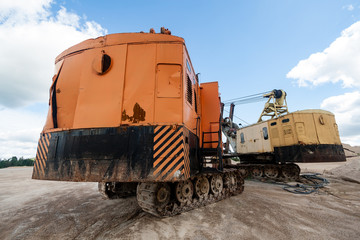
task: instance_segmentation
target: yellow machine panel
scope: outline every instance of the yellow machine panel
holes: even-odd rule
[[[270,140],[268,132],[268,124],[267,122],[263,122],[253,125],[252,126],[252,127],[245,128],[241,128],[237,133],[237,149],[238,153],[257,153],[272,152],[273,150]]]
[[[315,162],[338,161],[345,161],[344,153],[342,148],[338,130],[334,115],[328,111],[320,110],[305,110],[298,111],[243,128],[237,129],[237,152],[245,158],[251,154],[266,155],[272,155],[280,162]],[[268,139],[264,136],[268,133]]]

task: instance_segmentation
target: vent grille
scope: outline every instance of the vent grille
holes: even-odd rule
[[[187,77],[187,100],[192,106],[192,83],[188,75]]]

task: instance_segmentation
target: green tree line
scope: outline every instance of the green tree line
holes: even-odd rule
[[[11,167],[16,166],[33,166],[34,164],[34,159],[20,157],[19,160],[15,155],[14,157],[7,159],[0,159],[0,169],[3,168]]]

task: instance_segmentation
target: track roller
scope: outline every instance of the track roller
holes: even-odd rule
[[[282,167],[282,176],[286,179],[295,180],[299,178],[300,170],[299,166],[295,164],[287,164]]]
[[[279,175],[279,168],[273,165],[268,165],[270,166],[265,166],[264,169],[264,176],[271,179],[276,179]]]
[[[259,178],[263,177],[263,168],[261,167],[255,167],[251,168],[251,176],[255,178]]]
[[[222,192],[223,188],[223,178],[218,174],[219,175],[215,175],[210,178],[210,188],[212,193],[216,196]]]
[[[188,202],[192,200],[194,189],[191,180],[187,180],[185,181],[181,181],[176,183],[175,192],[177,200],[181,203]]]
[[[195,180],[194,186],[195,190],[195,195],[199,198],[203,198],[207,197],[208,193],[209,193],[210,185],[208,179],[204,176],[200,176],[202,177],[197,177]]]
[[[151,182],[149,183],[139,183],[137,187],[137,198],[139,206],[144,210],[156,216],[161,216],[158,211],[159,208],[165,208],[168,203],[169,203],[171,196],[171,189],[168,183],[157,183]]]
[[[235,191],[237,187],[237,183],[236,178],[234,174],[235,173],[229,172],[231,173],[226,173],[224,179],[224,183],[225,187],[231,190],[231,191]]]

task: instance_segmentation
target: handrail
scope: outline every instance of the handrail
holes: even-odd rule
[[[218,160],[218,170],[222,171],[223,169],[222,157],[221,140],[221,125],[219,121],[219,131],[202,132],[202,143],[201,150],[203,151],[206,149],[216,149],[216,156]],[[216,134],[214,133],[218,133],[218,140],[216,141],[204,141],[204,138],[205,134]],[[217,147],[215,148],[209,147],[211,148],[204,148],[204,144],[210,144],[213,143],[217,143]],[[204,164],[204,163],[205,162],[201,163]]]

